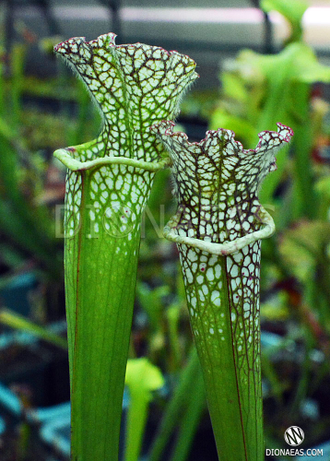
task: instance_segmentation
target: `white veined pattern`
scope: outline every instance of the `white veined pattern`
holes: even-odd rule
[[[293,135],[292,129],[278,123],[278,132],[263,132],[259,134],[259,143],[255,150],[244,150],[242,145],[235,141],[233,132],[227,130],[209,131],[200,143],[190,143],[184,133],[173,133],[173,124],[164,122],[152,128],[167,149],[173,162],[172,168],[178,205],[177,212],[165,228],[164,235],[178,245],[191,325],[203,370],[211,417],[216,419],[221,430],[217,432],[220,446],[233,441],[232,420],[242,427],[240,443],[245,447],[253,446],[251,454],[246,453],[246,459],[257,460],[263,457],[261,370],[260,361],[260,338],[259,305],[261,238],[269,237],[274,230],[273,220],[259,202],[258,193],[262,182],[268,172],[276,170],[275,154]],[[224,413],[223,407],[236,401],[237,406],[230,405],[237,418],[229,412],[229,421],[219,419],[219,414]]]
[[[157,162],[165,150],[148,127],[157,121],[174,119],[178,111],[179,100],[186,89],[198,76],[195,71],[196,63],[189,57],[176,52],[169,52],[159,47],[142,44],[115,45],[115,34],[109,33],[89,42],[80,37],[70,39],[55,46],[55,52],[66,60],[82,79],[100,110],[103,118],[103,127],[99,136],[94,140],[79,146],[68,148],[67,152],[74,158],[82,162],[104,157],[120,156],[150,162]],[[152,185],[154,173],[121,165],[103,166],[88,175],[88,198],[81,192],[87,180],[82,180],[82,172],[69,172],[67,179],[66,204],[66,236],[73,237],[80,228],[80,207],[82,195],[90,208],[90,238],[96,237],[102,229],[111,233],[111,216],[118,222],[122,219],[122,231],[125,235],[130,228],[135,229],[139,224],[139,219],[133,219],[141,215]],[[130,219],[114,212],[114,202],[120,210],[126,206],[130,209]]]

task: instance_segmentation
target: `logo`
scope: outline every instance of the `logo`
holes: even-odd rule
[[[304,432],[300,427],[296,426],[292,426],[287,429],[286,430],[284,434],[284,439],[287,444],[294,447],[301,445],[304,440],[305,436]]]
[[[298,448],[303,442],[305,438],[304,431],[300,427],[296,426],[290,426],[284,433],[284,441],[291,447],[283,448],[275,448],[270,449],[266,448],[265,452],[266,456],[279,457],[282,459],[283,456],[297,459],[302,456],[304,460],[310,457],[316,457],[323,456],[324,452],[323,448],[307,448],[309,449]]]

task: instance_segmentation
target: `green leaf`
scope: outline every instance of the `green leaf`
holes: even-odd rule
[[[59,262],[57,259],[57,252],[51,226],[51,220],[48,211],[45,207],[39,206],[35,203],[28,202],[22,190],[20,178],[21,168],[18,151],[21,147],[19,143],[16,139],[17,135],[5,121],[0,118],[0,181],[1,185],[0,196],[0,229],[6,237],[8,242],[13,242],[15,245],[24,255],[29,254],[38,259],[53,277],[58,277],[59,271]]]
[[[242,103],[246,103],[248,96],[248,92],[243,83],[242,79],[240,79],[239,75],[232,73],[228,72],[224,72],[222,76],[222,91],[227,97],[232,98]]]
[[[262,0],[260,5],[263,10],[267,12],[276,11],[280,12],[281,14],[293,24],[297,24],[301,22],[305,12],[309,6],[309,2],[302,0],[292,0],[289,2],[285,0]]]
[[[59,150],[54,153],[69,168],[66,189],[65,242],[65,269],[72,413],[72,460],[77,461],[110,461],[117,459],[124,380],[132,318],[140,237],[141,217],[151,190],[155,171],[166,166],[163,146],[148,129],[153,122],[174,118],[178,112],[178,105],[184,91],[197,77],[194,61],[184,55],[140,43],[124,45],[115,45],[115,34],[110,33],[88,43],[82,38],[73,38],[56,46],[55,51],[66,59],[86,84],[103,117],[103,128],[98,138],[79,146]]]
[[[255,133],[265,129],[280,120],[293,128],[297,135],[294,140],[293,147],[296,156],[294,189],[295,201],[295,217],[306,215],[313,218],[315,198],[312,188],[312,182],[310,162],[310,150],[313,143],[310,127],[310,118],[309,105],[311,84],[319,81],[328,83],[330,76],[330,68],[319,63],[313,51],[306,45],[302,43],[291,43],[280,53],[276,55],[261,55],[248,50],[241,53],[237,61],[237,66],[243,79],[246,81],[246,85],[251,85],[250,78],[245,79],[245,75],[263,75],[265,81],[263,96],[259,105],[255,106],[254,89],[255,85],[252,85],[248,107],[254,107],[253,113],[247,111],[248,115],[248,121],[255,125]],[[265,204],[272,203],[274,193],[281,177],[281,174],[267,178],[259,196]],[[279,173],[283,173],[287,157],[285,151],[279,163]],[[257,113],[257,118],[253,117]]]
[[[128,359],[127,364],[125,382],[129,389],[131,394],[138,395],[147,401],[152,400],[152,391],[159,389],[165,384],[164,379],[161,372],[158,367],[154,366],[147,358],[140,358],[138,359]]]
[[[248,121],[243,118],[238,116],[232,115],[222,108],[218,108],[213,112],[211,121],[210,122],[210,129],[215,130],[219,127],[226,129],[231,129],[235,134],[237,138],[241,140],[247,145],[252,145],[255,141],[255,127]]]
[[[164,304],[163,302],[163,298],[168,295],[170,291],[168,286],[162,286],[151,289],[145,284],[139,283],[137,286],[137,296],[140,303],[143,308],[147,314],[153,330],[157,330],[161,327],[162,313]]]
[[[302,36],[302,28],[301,24],[303,16],[309,5],[307,1],[303,0],[262,0],[260,5],[263,10],[268,13],[274,10],[282,14],[289,22],[291,26],[292,30],[291,37],[291,41],[297,40],[301,40]]]
[[[0,322],[12,328],[13,328],[28,332],[32,334],[61,348],[67,350],[67,340],[53,333],[47,329],[32,322],[20,315],[7,309],[0,310]]]
[[[129,390],[130,398],[130,403],[128,413],[125,459],[127,461],[138,461],[140,453],[143,433],[146,422],[148,409],[148,405],[152,398],[152,391],[159,389],[163,386],[165,382],[161,372],[157,367],[150,363],[148,359],[143,358],[137,359],[128,359],[127,365],[125,382]]]
[[[175,190],[178,201],[177,213],[164,229],[164,236],[178,244],[191,326],[203,372],[209,409],[220,459],[235,461],[258,461],[264,457],[262,418],[262,401],[260,355],[259,292],[260,262],[260,239],[269,236],[274,229],[271,219],[259,203],[258,194],[262,182],[267,174],[276,169],[274,155],[293,135],[292,130],[280,124],[278,133],[266,131],[259,134],[259,144],[255,150],[244,150],[242,145],[235,140],[233,132],[223,129],[208,132],[206,138],[199,143],[190,143],[184,133],[174,133],[170,122],[163,122],[152,127],[168,150],[173,162],[172,170],[175,182]]]
[[[191,351],[186,365],[181,372],[176,386],[166,405],[163,416],[155,437],[149,454],[148,454],[150,461],[159,461],[169,444],[170,438],[174,436],[176,427],[179,428],[175,446],[171,455],[171,459],[179,461],[185,460],[189,451],[203,411],[206,405],[204,387],[200,365],[195,347],[193,347]]]
[[[295,228],[285,231],[281,239],[279,249],[284,262],[289,270],[301,281],[305,283],[314,278],[316,266],[322,258],[325,248],[330,242],[330,223],[314,220],[316,221],[302,221]]]
[[[315,54],[309,46],[303,43],[291,43],[282,51],[275,55],[261,55],[250,50],[246,50],[239,55],[239,62],[241,67],[241,71],[251,69],[259,69],[270,82],[282,74],[286,75],[286,85],[290,81],[298,81],[308,83],[322,82],[326,83],[330,81],[330,67],[319,63]]]

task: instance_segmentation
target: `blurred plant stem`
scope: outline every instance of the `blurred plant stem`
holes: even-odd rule
[[[166,452],[170,440],[175,434],[175,444],[171,456],[171,461],[184,461],[187,457],[203,411],[206,406],[204,387],[200,365],[196,349],[193,347],[191,351],[186,365],[179,375],[174,391],[166,405],[164,413],[148,456],[149,461],[159,461],[165,451]],[[179,428],[177,432],[174,431]]]
[[[24,317],[14,312],[12,312],[8,309],[2,309],[0,312],[0,322],[3,324],[16,329],[30,333],[37,337],[55,345],[56,346],[62,349],[67,350],[67,340],[53,333],[46,328],[40,326],[28,320]]]

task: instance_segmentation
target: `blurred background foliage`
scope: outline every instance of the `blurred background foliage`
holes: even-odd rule
[[[289,148],[278,155],[278,171],[268,177],[261,191],[261,201],[275,218],[277,234],[263,244],[261,284],[262,354],[266,448],[284,448],[283,431],[291,425],[303,426],[306,436],[305,446],[312,447],[330,440],[330,270],[330,119],[329,98],[330,68],[321,63],[312,48],[303,41],[302,18],[308,4],[302,1],[264,0],[261,5],[265,12],[276,10],[287,19],[291,31],[278,53],[264,54],[244,48],[222,66],[217,89],[194,88],[184,99],[178,123],[194,141],[202,138],[206,129],[226,128],[235,131],[237,139],[247,148],[255,148],[260,130],[275,130],[277,121],[293,127],[295,135]],[[21,41],[12,43],[10,51],[0,48],[0,295],[2,310],[0,317],[5,333],[10,327],[28,331],[45,341],[49,324],[64,318],[62,212],[65,172],[51,155],[56,148],[73,145],[92,139],[99,131],[101,119],[83,86],[60,62],[53,63],[52,46],[62,38],[50,37],[38,41],[31,31],[21,25]],[[150,461],[166,459],[178,461],[216,459],[210,448],[213,443],[198,360],[192,342],[176,248],[162,237],[162,228],[175,210],[175,202],[172,198],[170,172],[162,171],[157,176],[142,226],[141,254],[138,277],[136,306],[131,339],[130,359],[146,358],[161,370],[165,383],[160,390],[153,392],[142,450]],[[41,78],[25,70],[31,47],[37,45],[41,54],[56,68],[56,74]],[[22,312],[19,299],[6,296],[14,281],[26,273],[33,274],[33,283],[28,292],[28,309]],[[63,348],[63,342],[49,333],[48,341]],[[30,454],[17,459],[36,459]]]

